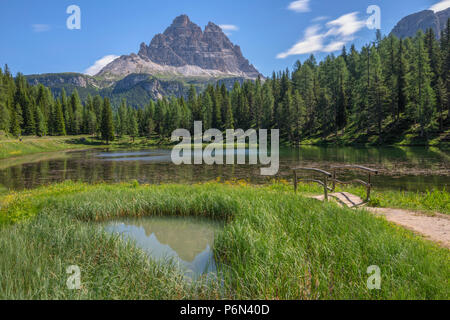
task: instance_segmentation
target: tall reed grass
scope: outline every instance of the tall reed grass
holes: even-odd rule
[[[141,186],[137,184],[95,185],[68,182],[34,190],[8,194],[0,199],[0,298],[5,299],[220,299],[449,299],[450,255],[448,250],[437,246],[364,211],[354,211],[323,203],[272,187],[254,187],[211,183],[192,186],[179,185]],[[126,217],[148,217],[153,216],[185,216],[204,217],[227,222],[215,242],[214,252],[223,274],[223,283],[204,281],[190,283],[182,280],[182,273],[173,266],[153,261],[131,243],[105,233],[98,222]],[[81,270],[82,290],[68,290],[66,268],[71,265],[78,265]],[[381,270],[381,290],[367,289],[367,267],[377,264]]]

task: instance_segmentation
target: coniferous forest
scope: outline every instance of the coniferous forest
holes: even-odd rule
[[[413,38],[399,39],[394,36],[382,37],[378,31],[375,41],[358,51],[353,45],[349,50],[344,47],[339,56],[330,55],[318,63],[312,54],[303,64],[299,60],[292,69],[274,73],[271,78],[235,84],[230,92],[224,85],[208,86],[204,92],[198,93],[192,86],[187,97],[166,97],[136,109],[129,106],[125,100],[113,109],[108,98],[88,96],[85,101],[81,101],[76,90],[68,95],[64,91],[55,98],[50,89],[41,85],[31,86],[24,75],[13,76],[7,66],[0,72],[0,131],[13,136],[29,135],[46,136],[96,134],[108,142],[125,135],[168,138],[176,128],[193,128],[193,121],[203,121],[204,128],[279,129],[284,142],[293,143],[327,141],[332,142],[391,143],[408,134],[424,140],[449,133],[450,64],[450,28],[449,23],[438,41],[431,29],[424,33],[420,32]]]

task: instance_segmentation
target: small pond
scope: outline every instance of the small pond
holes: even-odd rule
[[[108,233],[119,234],[126,240],[134,241],[137,246],[145,251],[151,258],[168,263],[174,263],[184,272],[185,276],[192,279],[196,279],[200,276],[205,275],[208,277],[216,275],[217,269],[212,248],[214,244],[215,235],[223,228],[223,224],[206,219],[190,218],[156,217],[149,218],[132,219],[110,222],[106,224],[105,229]]]

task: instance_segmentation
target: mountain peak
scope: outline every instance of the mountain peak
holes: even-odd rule
[[[214,32],[223,32],[221,28],[217,25],[212,22],[208,22],[207,26],[205,28],[205,32],[211,31]]]
[[[130,69],[127,73],[147,73],[153,69],[160,73],[166,67],[173,72],[174,68],[183,74],[191,74],[241,77],[255,79],[261,74],[244,57],[239,46],[233,44],[218,25],[210,21],[203,31],[199,26],[191,21],[188,16],[183,14],[175,18],[170,26],[161,34],[155,35],[148,46],[143,42],[137,56],[125,56],[114,61],[103,69],[99,74],[107,73],[114,74]]]
[[[186,26],[191,22],[189,18],[186,14],[182,14],[174,19],[172,23],[173,26]]]
[[[399,38],[414,37],[418,30],[425,31],[430,28],[435,32],[437,38],[440,38],[440,33],[446,27],[447,20],[450,16],[450,8],[437,12],[430,10],[424,10],[410,15],[403,18],[399,22],[394,28],[391,33]]]

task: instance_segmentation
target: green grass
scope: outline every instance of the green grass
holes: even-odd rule
[[[72,150],[88,149],[93,148],[107,148],[111,150],[120,149],[137,150],[145,148],[168,147],[178,144],[178,142],[173,142],[169,139],[155,136],[151,138],[138,137],[133,140],[131,137],[126,136],[116,139],[108,144],[96,137],[83,135],[81,136],[49,137],[23,137],[21,141],[15,138],[0,138],[0,159],[15,158],[33,154]],[[248,147],[249,143],[241,144],[234,143],[234,147]],[[203,146],[211,145],[206,142]],[[224,142],[223,147],[228,147]]]
[[[372,192],[372,196],[369,205],[374,207],[395,208],[416,210],[431,214],[436,213],[450,214],[450,193],[445,190],[433,190],[425,192],[400,191],[390,190],[376,191],[378,190]],[[360,189],[359,191],[354,192],[361,195],[366,193]]]
[[[68,182],[32,190],[9,194],[0,198],[0,299],[183,299],[187,298],[210,299],[228,298],[233,299],[449,299],[450,257],[449,251],[391,224],[364,211],[355,211],[340,208],[333,204],[324,204],[284,190],[285,186],[254,187],[211,183],[193,186],[175,185],[150,186],[137,184],[95,185]],[[225,264],[223,285],[203,281],[191,283],[182,280],[180,271],[169,265],[162,265],[146,257],[142,251],[117,237],[106,234],[97,222],[127,217],[142,216],[184,216],[208,218],[227,222],[223,230],[217,237],[214,249],[219,264]],[[81,270],[82,289],[76,292],[66,289],[66,267],[77,264]],[[381,290],[368,290],[366,269],[373,264],[381,268]]]
[[[372,189],[371,194],[371,200],[368,205],[372,207],[392,208],[416,210],[432,216],[435,213],[450,214],[450,194],[446,189],[442,190],[436,189],[424,192],[418,191],[405,191],[382,189],[384,190]],[[319,195],[323,194],[323,187],[316,184],[298,183],[298,194],[306,196]],[[344,186],[346,187],[336,186],[336,192],[348,192],[357,195],[363,199],[366,199],[366,189],[361,186],[351,186]],[[275,183],[268,187],[281,192],[289,193],[293,192],[293,183],[284,180],[280,183]]]
[[[71,137],[24,137],[22,141],[14,138],[8,139],[0,139],[0,159],[13,158],[33,154],[47,152],[52,152],[79,149],[85,149],[96,146],[88,143],[87,136],[75,136]]]

